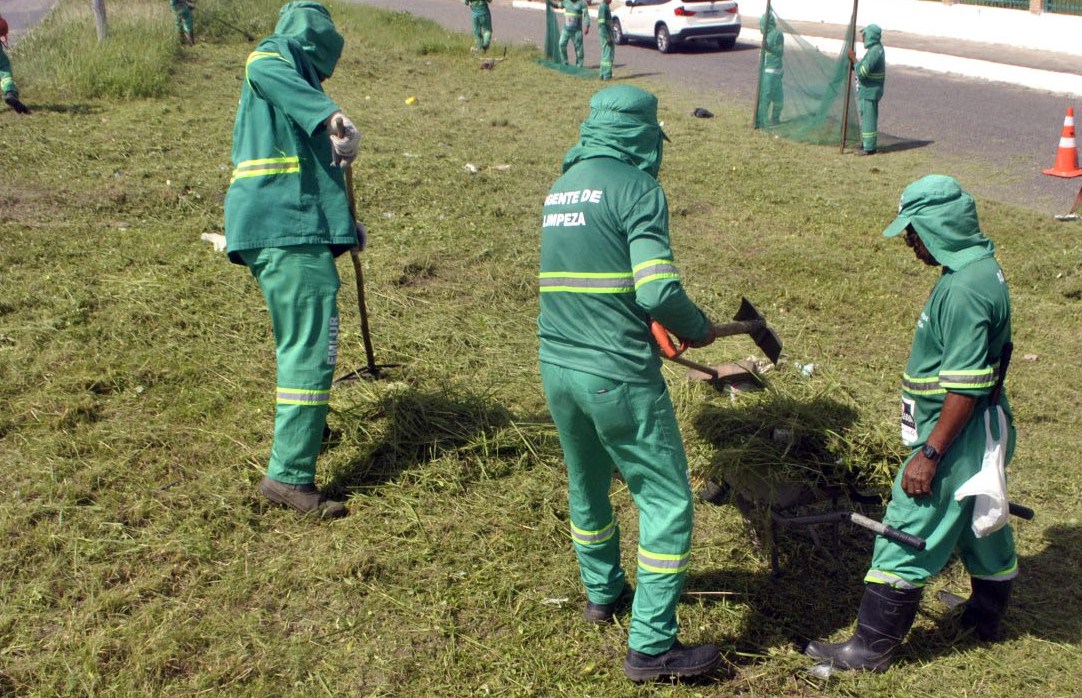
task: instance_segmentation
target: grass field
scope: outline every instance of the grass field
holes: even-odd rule
[[[817,547],[799,530],[777,540],[785,575],[771,576],[770,556],[733,506],[698,506],[692,574],[679,613],[685,642],[717,642],[727,661],[708,683],[634,688],[618,669],[626,649],[626,619],[600,630],[579,620],[583,597],[571,548],[561,456],[540,389],[534,332],[540,207],[597,85],[538,67],[534,48],[514,46],[494,71],[479,71],[467,38],[403,14],[333,4],[348,47],[327,90],[366,134],[355,170],[359,206],[372,233],[364,269],[377,361],[398,364],[384,381],[344,383],[333,392],[331,424],[342,436],[319,460],[320,485],[349,499],[350,517],[318,526],[253,496],[270,448],[275,360],[268,318],[254,280],[199,238],[221,230],[234,111],[250,44],[210,15],[262,35],[274,26],[275,2],[200,2],[195,49],[175,47],[168,2],[109,1],[116,31],[105,63],[96,56],[86,3],[63,0],[60,12],[20,42],[12,60],[31,118],[0,112],[0,536],[0,695],[719,696],[954,696],[1079,695],[1082,533],[1077,455],[1082,447],[1077,346],[1082,345],[1082,252],[1069,229],[1029,212],[982,200],[982,219],[1012,284],[1016,356],[1009,385],[1021,438],[1011,474],[1013,498],[1037,509],[1038,519],[1016,525],[1022,568],[1005,644],[990,647],[958,636],[929,593],[899,663],[884,675],[812,679],[798,647],[807,637],[843,637],[850,629],[873,539],[851,529]],[[729,398],[666,368],[697,479],[776,463],[812,474],[833,463],[882,491],[902,452],[895,440],[897,387],[914,320],[935,278],[899,241],[879,238],[906,183],[931,171],[989,176],[971,163],[936,162],[919,149],[867,160],[769,138],[748,129],[750,105],[718,109],[714,120],[693,119],[696,96],[644,81],[659,94],[670,144],[660,176],[670,199],[674,248],[691,296],[718,318],[730,315],[745,294],[771,319],[786,344],[786,358],[763,393]],[[342,258],[340,372],[364,364],[349,260]],[[704,363],[731,361],[755,353],[747,339],[733,338],[694,353]],[[625,489],[614,492],[625,542],[635,538],[636,516]],[[929,589],[966,590],[965,573],[954,563]],[[773,441],[775,426],[792,431],[792,444]],[[129,17],[139,41],[120,30]]]

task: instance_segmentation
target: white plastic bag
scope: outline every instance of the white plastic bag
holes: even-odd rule
[[[1009,519],[1009,505],[1006,487],[1005,463],[1008,444],[1008,434],[1006,416],[1001,407],[997,405],[984,413],[986,436],[986,446],[981,469],[978,473],[964,483],[955,493],[954,497],[957,502],[969,496],[975,497],[972,524],[972,529],[978,538],[983,538],[1003,527]],[[993,438],[990,423],[990,415],[993,411],[997,415],[999,440]]]

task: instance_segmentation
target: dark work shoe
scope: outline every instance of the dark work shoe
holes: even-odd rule
[[[305,515],[312,515],[321,519],[341,517],[347,515],[347,509],[342,502],[326,499],[322,493],[311,483],[299,484],[290,484],[281,482],[264,476],[259,485],[259,492],[270,501],[287,506]]]
[[[631,680],[638,683],[662,679],[698,677],[709,673],[720,663],[721,657],[717,647],[712,644],[708,644],[690,647],[685,647],[677,640],[669,650],[657,655],[646,654],[629,648],[623,667],[626,676]]]
[[[18,95],[14,92],[6,92],[3,97],[4,102],[19,114],[29,114],[30,110],[19,100]]]
[[[587,601],[583,614],[583,619],[589,622],[601,624],[609,623],[613,622],[616,608],[616,602],[601,604]]]
[[[866,150],[862,148],[858,148],[855,152],[855,156],[861,156],[874,155],[878,152],[875,150]]]

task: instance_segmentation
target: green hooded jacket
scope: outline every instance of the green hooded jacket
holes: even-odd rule
[[[763,68],[768,72],[781,75],[783,67],[784,36],[778,28],[774,16],[763,14],[760,20],[760,30],[764,36],[763,49],[765,53],[763,61]]]
[[[882,30],[878,25],[870,24],[863,31],[866,52],[859,62],[854,67],[858,82],[858,97],[866,99],[880,99],[884,91],[886,69],[885,52],[881,42]]]
[[[236,251],[306,244],[328,244],[339,254],[354,243],[356,234],[350,213],[342,168],[332,166],[332,152],[325,121],[340,108],[324,93],[320,83],[332,75],[344,45],[327,10],[320,3],[301,1],[283,5],[275,33],[261,41],[247,59],[243,86],[233,132],[233,177],[225,199],[225,233],[231,260],[242,263]]]
[[[563,162],[564,172],[548,193],[542,211],[539,336],[541,361],[626,382],[646,383],[660,378],[660,358],[648,326],[653,317],[678,337],[701,339],[709,329],[707,317],[685,295],[670,247],[667,200],[656,178],[661,164],[664,134],[657,122],[657,97],[636,87],[621,85],[600,90],[590,101],[591,115],[581,126],[579,143],[569,150]]]
[[[889,237],[899,235],[910,224],[943,270],[919,317],[902,382],[902,440],[909,446],[924,444],[939,418],[947,391],[981,398],[971,420],[949,453],[979,459],[986,438],[982,416],[999,375],[1000,360],[1006,343],[1011,341],[1011,305],[1007,282],[994,256],[995,244],[981,232],[975,202],[952,177],[931,174],[911,184],[903,193],[898,217],[883,233]],[[1005,393],[1000,400],[1010,423],[1011,411]]]

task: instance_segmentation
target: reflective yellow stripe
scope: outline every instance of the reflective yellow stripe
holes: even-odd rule
[[[690,560],[690,553],[676,554],[670,554],[652,553],[640,547],[638,551],[638,566],[645,571],[661,574],[677,574],[687,570]]]
[[[315,390],[286,388],[278,386],[276,404],[284,404],[314,406],[321,406],[329,404],[329,400],[330,390]]]
[[[300,167],[299,156],[287,157],[267,158],[244,161],[238,164],[232,174],[231,182],[241,178],[245,178],[278,174],[300,173]]]

